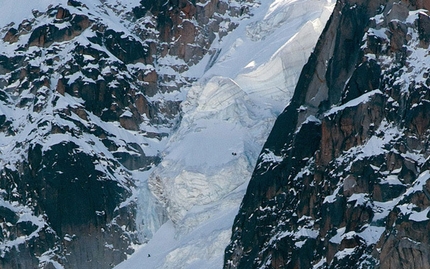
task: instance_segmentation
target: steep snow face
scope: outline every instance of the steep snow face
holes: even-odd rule
[[[242,21],[236,29],[211,47],[214,53],[205,57],[199,64],[187,71],[189,77],[202,77],[189,89],[186,99],[181,105],[183,116],[179,127],[169,140],[166,148],[162,154],[162,161],[151,174],[148,182],[150,190],[166,208],[169,220],[154,236],[147,244],[140,249],[128,260],[117,266],[117,268],[138,268],[143,261],[152,268],[221,268],[224,250],[229,240],[231,226],[261,148],[276,117],[288,103],[302,67],[314,46],[333,7],[333,1],[285,1],[265,1],[257,8],[251,10],[253,17]]]
[[[249,173],[256,151],[260,149],[247,142],[254,138],[261,140],[264,137],[257,137],[265,129],[270,128],[270,121],[264,120],[271,116],[266,114],[257,116],[250,114],[248,107],[253,105],[244,92],[231,79],[218,77],[214,77],[202,88],[198,86],[193,87],[189,92],[187,100],[183,107],[185,113],[178,131],[173,135],[165,152],[166,156],[153,174],[149,182],[151,190],[165,204],[173,222],[178,224],[194,205],[202,205],[219,200],[244,182],[243,176]]]
[[[313,47],[331,10],[331,2],[311,1],[302,2],[286,1],[282,3],[265,4],[255,10],[254,17],[249,21],[245,21],[226,38],[226,42],[214,45],[220,47],[221,52],[217,61],[189,91],[186,99],[182,105],[183,116],[180,127],[170,139],[164,152],[163,160],[153,173],[149,183],[153,192],[166,206],[174,223],[179,222],[193,205],[204,204],[218,200],[246,181],[276,116],[287,103],[292,93],[293,88],[288,86],[295,84],[302,65]],[[308,9],[314,10],[314,13],[304,13]],[[219,70],[222,76],[214,75]],[[255,54],[249,51],[262,51]],[[303,15],[293,16],[297,12]]]

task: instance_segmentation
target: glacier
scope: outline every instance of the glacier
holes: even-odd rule
[[[149,241],[141,246],[136,246],[136,252],[115,268],[222,268],[224,249],[229,242],[233,220],[238,210],[259,153],[276,118],[289,102],[302,67],[309,56],[334,6],[334,1],[317,1],[276,0],[263,2],[251,10],[252,16],[239,22],[239,26],[225,37],[213,43],[211,48],[218,52],[214,55],[206,55],[201,62],[187,70],[186,76],[199,78],[186,92],[186,97],[181,106],[182,118],[179,126],[169,138],[162,154],[162,162],[152,170],[140,176],[142,193],[148,194],[149,190],[155,196],[150,203],[140,207],[151,221],[151,228],[141,232]]]
[[[168,119],[163,124],[149,124],[147,117],[135,131],[124,128],[117,121],[104,121],[90,111],[85,112],[84,100],[68,94],[52,92],[60,82],[60,74],[57,69],[73,58],[71,54],[77,44],[107,51],[88,40],[95,35],[89,28],[70,42],[58,42],[55,46],[61,59],[55,64],[53,74],[49,78],[50,86],[39,89],[36,97],[28,91],[18,93],[14,91],[19,85],[20,79],[4,88],[14,96],[11,105],[0,106],[0,113],[10,120],[20,136],[0,134],[1,164],[14,169],[10,163],[18,163],[26,153],[27,148],[15,149],[14,144],[40,143],[43,153],[62,143],[73,142],[84,153],[98,158],[94,164],[95,170],[108,175],[132,193],[117,209],[136,202],[136,224],[140,244],[132,245],[136,252],[114,268],[221,268],[225,249],[231,237],[231,228],[258,156],[276,118],[289,102],[302,67],[308,58],[334,7],[334,0],[269,0],[255,2],[250,10],[251,16],[227,18],[238,26],[226,35],[215,38],[207,53],[200,62],[181,70],[184,61],[170,55],[163,57],[153,66],[140,63],[127,63],[118,75],[129,79],[128,73],[151,72],[154,67],[159,75],[176,77],[177,81],[165,82],[179,85],[188,78],[195,81],[191,86],[184,86],[178,91],[167,91],[144,97],[153,103],[181,102],[180,123],[175,122],[176,118]],[[82,13],[129,38],[138,39],[135,32],[138,22],[127,21],[127,13],[140,4],[140,0],[83,0],[86,9],[68,6],[71,12]],[[3,2],[1,8],[15,12],[4,12],[0,18],[0,30],[19,24],[24,19],[33,19],[36,26],[48,25],[52,20],[44,11],[56,5],[67,6],[68,1],[37,0]],[[161,157],[161,163],[147,171],[152,164],[136,169],[118,165],[114,172],[108,172],[117,154],[139,155],[132,144],[139,145],[147,156]],[[0,196],[0,205],[21,216],[19,221],[28,221],[36,225],[37,230],[28,237],[37,237],[39,230],[48,225],[42,216],[34,215],[28,207],[7,202]],[[111,152],[95,134],[84,132],[75,137],[67,133],[49,134],[54,124],[79,133],[79,126],[102,129],[118,148]],[[42,64],[54,55],[45,48],[29,47],[29,62],[48,74],[49,68]],[[20,46],[28,44],[30,34],[22,34],[16,43],[0,42],[4,55],[13,56]],[[45,110],[30,113],[27,107],[16,107],[15,102],[26,97],[35,99]],[[38,258],[41,265],[50,264],[56,268],[64,268],[54,257],[54,252],[47,251]],[[96,82],[78,71],[65,77],[70,84],[80,80],[90,84]],[[24,236],[0,245],[0,250],[26,244]],[[92,55],[81,54],[88,68],[98,68]],[[113,63],[122,62],[108,51],[106,62]],[[131,118],[132,112],[126,108],[118,118]],[[57,29],[68,26],[67,22],[55,22]],[[74,111],[62,119],[59,114],[70,109]],[[103,75],[112,71],[107,67],[99,72]],[[279,157],[269,152],[267,156],[275,160]],[[72,235],[66,235],[63,240],[74,240]],[[219,27],[229,29],[230,25],[226,22]],[[102,210],[95,212],[99,217],[106,213]],[[235,6],[236,0],[223,1]],[[112,248],[111,244],[106,243],[105,248]],[[47,126],[38,127],[43,121]],[[154,138],[151,133],[160,135]],[[9,79],[2,75],[0,79]],[[127,185],[131,181],[134,187]]]

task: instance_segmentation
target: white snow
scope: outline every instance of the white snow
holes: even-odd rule
[[[413,214],[409,215],[409,219],[414,221],[416,222],[427,221],[429,220],[428,216],[429,210],[430,212],[430,207],[427,207],[427,208],[421,211],[417,212],[413,212],[411,213]]]
[[[2,16],[0,16],[0,28],[1,28],[12,23],[16,29],[20,23],[25,19],[30,20],[34,18],[33,11],[45,11],[48,6],[52,5],[53,0],[42,0],[38,1],[28,0],[23,0],[15,1],[3,0],[0,2],[2,9],[10,11],[8,12],[3,12]],[[67,0],[61,0],[57,3],[60,4],[67,5]]]
[[[358,233],[359,236],[365,240],[368,245],[375,244],[376,244],[385,230],[385,227],[371,226],[369,226],[364,229],[363,230],[362,232]]]
[[[275,163],[279,163],[284,159],[282,158],[284,157],[275,155],[272,151],[268,150],[267,151],[260,154],[261,162],[263,163],[268,162]]]
[[[331,109],[323,115],[328,116],[334,114],[335,114],[339,111],[341,111],[348,107],[354,107],[362,103],[364,103],[368,102],[373,95],[381,94],[382,96],[382,92],[378,89],[371,91],[360,96],[340,106],[337,106]]]
[[[345,233],[346,228],[344,227],[338,229],[336,235],[335,235],[329,240],[331,243],[340,244],[341,240],[342,242],[343,236]]]
[[[26,222],[26,221],[30,222],[37,227],[31,234],[27,235],[22,235],[17,237],[12,240],[8,240],[8,238],[5,238],[0,245],[0,258],[4,257],[6,251],[19,245],[23,243],[27,240],[37,237],[39,232],[47,225],[43,215],[35,216],[28,207],[21,205],[15,201],[11,203],[7,201],[4,201],[2,197],[0,197],[0,206],[6,208],[10,210],[20,217],[16,223],[22,222]],[[5,222],[0,223],[0,228],[4,229],[3,225],[11,226],[13,223]]]
[[[354,193],[348,198],[348,202],[356,201],[355,202],[355,206],[362,205],[364,205],[369,201],[368,194],[364,193]]]
[[[167,211],[169,221],[160,228],[149,242],[116,268],[149,268],[222,268],[224,250],[230,239],[231,227],[261,148],[277,116],[284,108],[291,97],[300,72],[319,36],[334,5],[334,1],[307,0],[303,1],[289,0],[263,1],[260,6],[252,10],[253,16],[240,22],[239,26],[220,41],[216,41],[212,46],[213,51],[219,51],[219,56],[211,58],[208,54],[200,63],[187,70],[186,76],[200,78],[189,90],[186,99],[182,105],[183,116],[180,126],[170,138],[166,148],[162,153],[163,161],[154,169],[148,181],[150,189]],[[317,232],[303,227],[299,235],[315,237]],[[283,157],[268,153],[267,158],[274,162],[280,162]],[[209,61],[214,64],[207,69]]]
[[[399,185],[403,185],[403,183],[399,180],[397,175],[388,175],[381,184]]]
[[[56,105],[47,107],[39,113],[29,112],[27,107],[1,106],[0,113],[13,121],[13,128],[19,133],[13,140],[26,145],[28,141],[41,143],[44,151],[62,142],[72,142],[79,146],[77,150],[101,157],[95,168],[107,173],[106,164],[114,157],[95,135],[79,132],[76,122],[88,127],[97,126],[102,128],[119,147],[118,151],[127,151],[127,142],[132,141],[144,148],[146,155],[155,156],[162,152],[163,160],[159,166],[149,171],[130,171],[140,189],[130,198],[138,201],[137,223],[142,241],[150,240],[136,251],[131,257],[115,268],[222,268],[224,250],[229,241],[232,224],[258,156],[277,115],[284,109],[292,95],[300,72],[315,44],[334,5],[334,0],[267,0],[252,8],[252,17],[240,19],[231,18],[240,25],[228,35],[215,41],[211,48],[216,58],[206,55],[201,62],[180,75],[168,65],[185,65],[183,61],[173,57],[160,58],[156,68],[158,73],[174,76],[180,81],[184,77],[198,78],[197,82],[191,88],[172,93],[155,94],[150,100],[185,100],[182,105],[183,117],[180,125],[168,141],[148,138],[142,135],[143,130],[151,133],[156,128],[142,125],[142,132],[129,131],[119,127],[119,123],[102,121],[90,112],[87,121],[72,113],[70,117],[74,122],[59,117],[57,113],[69,107],[80,108],[84,101],[66,94],[62,95],[47,92],[43,104],[56,100]],[[69,7],[66,0],[58,0],[51,7],[61,4],[74,13],[84,13],[118,31],[133,36],[122,17],[127,15],[123,12],[139,4],[140,0],[80,0],[86,7]],[[0,18],[0,28],[3,32],[10,27],[17,28],[23,19],[35,20],[35,26],[47,23],[47,17],[37,15],[36,10],[45,11],[53,0],[26,0],[12,1],[0,0],[2,8],[12,11]],[[11,137],[0,132],[0,152],[11,155],[10,162],[18,161],[25,149],[15,148]],[[75,46],[73,41],[53,44],[63,61],[69,59],[68,53]],[[21,36],[16,44],[8,44],[0,41],[6,55],[15,54],[14,48],[28,43],[29,34]],[[79,135],[61,134],[49,134],[53,124],[76,131]],[[86,46],[92,31],[87,30],[74,40]],[[316,231],[304,227],[295,236],[316,237]],[[45,252],[40,257],[41,263],[49,261],[57,268],[62,267],[51,260],[52,252]],[[265,156],[267,160],[276,164],[282,161],[282,157],[269,152]],[[93,84],[80,71],[68,77],[70,83],[78,78]],[[113,171],[119,183],[129,179],[122,171]],[[103,69],[102,73],[117,73],[118,77],[126,75],[112,67]],[[45,59],[42,55],[29,63],[39,67]],[[40,218],[24,213],[19,217],[37,222]],[[44,49],[32,47],[25,53],[47,53]],[[15,88],[20,86],[18,82],[7,87],[6,91],[18,94]],[[149,70],[149,66],[134,64],[127,68]],[[85,62],[90,63],[94,58],[89,55],[84,55]],[[117,61],[116,57],[107,52],[110,61]],[[52,77],[51,84],[56,85],[59,77]],[[130,118],[131,112],[127,111],[121,116]],[[23,242],[25,238],[18,238],[12,244]],[[105,50],[93,44],[94,49]],[[1,160],[0,165],[9,165]],[[89,15],[86,8],[94,13]],[[54,63],[56,68],[62,63]],[[45,126],[37,126],[45,121]]]
[[[353,254],[356,248],[346,248],[337,252],[336,253],[334,257],[338,259],[339,260],[343,259],[345,257],[349,256]]]
[[[341,186],[339,184],[335,190],[334,190],[332,194],[325,197],[323,203],[331,203],[335,202],[338,194],[339,194]]]

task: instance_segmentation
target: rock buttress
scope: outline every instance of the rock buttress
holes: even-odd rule
[[[338,2],[312,54],[303,69],[291,103],[278,118],[260,155],[245,196],[233,226],[231,242],[226,249],[224,268],[430,268],[428,228],[430,221],[427,217],[430,203],[428,187],[429,125],[429,80],[428,4],[424,1],[347,1]]]

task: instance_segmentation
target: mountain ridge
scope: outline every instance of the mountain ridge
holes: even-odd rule
[[[233,228],[231,242],[226,250],[224,268],[351,268],[429,268],[426,230],[428,226],[426,188],[428,151],[426,134],[428,126],[426,114],[428,84],[425,64],[428,60],[428,42],[427,38],[428,4],[424,1],[338,1],[333,13],[322,34],[314,51],[303,69],[291,103],[278,118],[261,153]]]
[[[169,3],[166,10],[173,9],[174,13],[165,13],[164,21],[175,20],[176,28],[170,33],[170,27],[159,24],[153,14],[147,12],[136,17],[136,11],[143,6],[140,1],[68,1],[40,1],[35,4],[25,1],[5,6],[13,17],[5,16],[1,18],[0,95],[0,162],[1,166],[0,183],[1,192],[0,201],[1,222],[0,264],[2,268],[111,268],[132,253],[134,245],[143,243],[167,219],[149,191],[140,190],[140,178],[146,178],[149,170],[160,161],[160,152],[164,147],[167,137],[179,120],[179,106],[185,93],[180,88],[189,84],[196,78],[183,76],[178,70],[185,70],[206,53],[209,45],[223,29],[217,27],[222,20],[227,28],[235,26],[230,20],[248,3],[225,2],[217,6],[214,1],[207,1],[210,5],[195,5],[189,1],[176,1]],[[197,13],[212,20],[205,25],[213,27],[210,38],[194,30],[202,25],[185,13],[192,5]],[[157,209],[149,208],[144,223],[137,223],[140,192],[144,192],[144,200]],[[192,46],[196,41],[205,46]],[[194,58],[187,58],[191,51]]]

